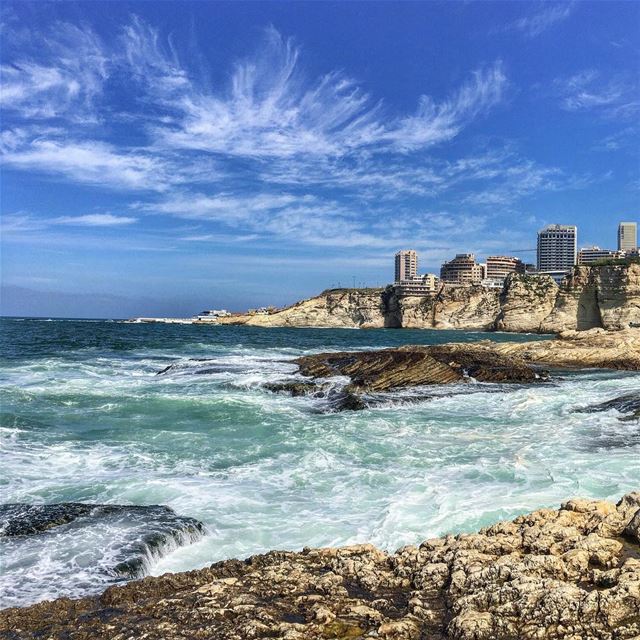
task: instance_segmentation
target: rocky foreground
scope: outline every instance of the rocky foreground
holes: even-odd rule
[[[467,640],[563,639],[568,640],[622,640],[640,637],[640,491],[626,495],[617,503],[573,499],[557,510],[545,509],[485,528],[476,534],[451,536],[425,541],[419,546],[407,546],[390,555],[367,544],[341,548],[305,549],[300,553],[275,551],[243,560],[229,560],[201,570],[146,579],[109,589],[99,597],[76,600],[65,599],[0,612],[0,637],[78,640],[141,638],[159,640],[207,638],[213,640],[244,640],[274,638],[301,640],[380,638],[400,640],[456,639]]]

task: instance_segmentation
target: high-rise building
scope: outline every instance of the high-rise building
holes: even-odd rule
[[[576,264],[577,254],[577,227],[573,225],[565,225],[553,224],[546,227],[538,232],[537,251],[537,265],[538,271],[568,271]]]
[[[507,277],[509,273],[525,273],[525,265],[521,260],[515,257],[503,256],[488,256],[486,263],[486,278],[493,280],[503,279]]]
[[[624,257],[624,253],[621,251],[602,249],[596,246],[583,248],[578,252],[577,265],[585,265],[592,264],[600,260],[613,259]]]
[[[618,227],[618,250],[629,251],[636,249],[638,247],[637,240],[637,223],[633,222],[621,222]]]
[[[418,263],[417,254],[415,250],[401,250],[395,254],[395,282],[400,282],[414,279],[417,277]]]
[[[440,279],[443,282],[451,284],[468,284],[479,283],[485,276],[485,269],[483,265],[477,263],[475,259],[475,254],[458,254],[451,261],[443,263],[441,267]]]

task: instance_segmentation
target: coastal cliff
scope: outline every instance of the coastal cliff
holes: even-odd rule
[[[143,579],[121,587],[111,587],[100,596],[75,600],[63,599],[0,612],[0,638],[14,639],[39,638],[77,640],[141,638],[160,640],[207,638],[214,640],[244,640],[274,638],[285,640],[353,640],[373,637],[390,640],[450,639],[455,640],[631,640],[640,634],[640,492],[626,494],[617,504],[573,498],[558,509],[544,509],[484,528],[475,534],[452,535],[401,548],[391,555],[367,543],[341,548],[305,549],[301,552],[274,551],[242,560],[223,561],[200,570]]]
[[[454,287],[443,284],[434,296],[398,296],[391,287],[384,289],[333,289],[268,315],[246,315],[220,319],[220,323],[270,327],[397,328],[487,330],[518,332],[545,332],[556,333],[567,330],[582,330],[596,328],[619,330],[640,323],[640,264],[588,266],[575,267],[571,275],[559,286],[548,276],[510,274],[502,289],[479,286]]]

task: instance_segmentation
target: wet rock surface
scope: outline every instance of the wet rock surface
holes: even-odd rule
[[[0,638],[45,638],[69,640],[143,638],[151,640],[186,638],[242,640],[269,638],[300,640],[379,638],[402,640],[448,639],[465,640],[561,639],[570,640],[629,640],[640,635],[640,491],[626,495],[617,504],[575,498],[558,509],[544,509],[468,534],[435,539],[388,554],[367,544],[341,548],[306,549],[299,553],[275,551],[243,560],[229,560],[201,570],[146,579],[110,589],[98,597],[75,600],[64,599],[0,612]]]
[[[384,391],[390,389],[423,385],[456,383],[472,378],[480,382],[535,382],[547,377],[522,359],[502,355],[489,349],[477,349],[472,345],[465,345],[465,349],[457,345],[440,345],[436,346],[411,346],[377,351],[328,353],[305,356],[296,360],[302,375],[317,378],[324,378],[341,375],[351,378],[351,389],[358,391]]]
[[[592,413],[608,411],[614,409],[623,414],[620,420],[640,420],[640,393],[631,393],[594,405],[577,410],[583,413]]]
[[[178,515],[169,507],[158,505],[145,506],[74,503],[62,503],[33,505],[20,503],[0,504],[0,539],[2,543],[2,552],[10,556],[13,549],[22,544],[32,549],[32,553],[38,553],[38,541],[53,540],[59,535],[85,536],[98,529],[120,531],[119,545],[109,553],[110,565],[94,567],[95,572],[107,573],[112,580],[141,577],[146,574],[151,558],[162,556],[164,552],[199,540],[206,532],[205,525],[196,519]],[[55,562],[55,558],[48,556],[48,561]]]
[[[351,388],[357,391],[378,391],[411,386],[460,382],[472,378],[480,382],[536,382],[549,378],[545,366],[564,368],[603,368],[640,370],[640,331],[633,329],[617,332],[606,332],[600,328],[582,332],[572,331],[563,333],[557,340],[522,342],[502,342],[482,341],[474,343],[454,343],[430,346],[406,346],[375,351],[326,353],[305,356],[296,360],[301,374],[315,379],[341,375],[351,378]]]

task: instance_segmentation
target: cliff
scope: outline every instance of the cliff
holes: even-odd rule
[[[300,301],[289,307],[268,315],[261,314],[220,318],[220,324],[245,324],[253,326],[276,327],[368,328],[379,328],[387,326],[387,312],[389,293],[382,289],[336,289],[324,291],[318,296]]]
[[[141,638],[160,640],[203,638],[214,640],[257,640],[276,637],[282,640],[310,640],[379,638],[389,640],[620,640],[640,637],[640,492],[626,495],[617,504],[575,498],[557,509],[543,509],[486,528],[475,534],[450,535],[388,553],[367,544],[338,548],[304,549],[301,553],[276,551],[246,559],[224,561],[200,570],[145,579],[107,590],[103,595],[76,600],[63,599],[0,612],[0,637],[15,640],[30,638],[77,640]]]
[[[298,303],[269,315],[247,315],[220,319],[221,323],[271,327],[420,328],[510,331],[515,332],[559,332],[567,330],[582,330],[600,327],[609,330],[618,330],[640,323],[640,264],[579,267],[559,286],[548,276],[527,276],[511,274],[501,290],[476,285],[467,287],[442,286],[434,296],[397,296],[392,289],[349,289],[327,290],[318,296]]]

